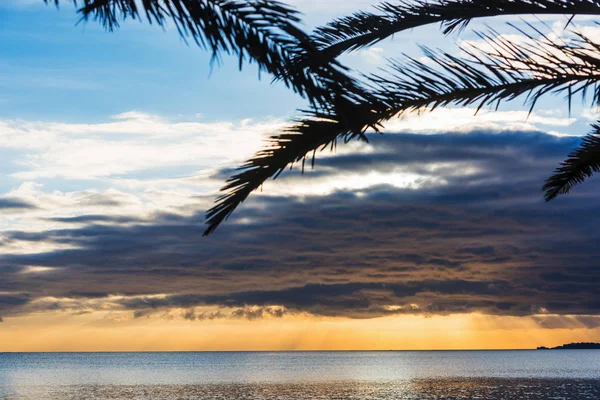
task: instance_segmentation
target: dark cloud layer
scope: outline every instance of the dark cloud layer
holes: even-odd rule
[[[119,294],[125,296],[113,302],[141,317],[157,310],[176,308],[189,309],[184,318],[191,320],[211,319],[211,315],[198,313],[192,309],[199,306],[230,307],[249,319],[279,315],[280,305],[290,312],[307,312],[320,315],[366,318],[397,313],[441,314],[476,311],[494,315],[569,314],[600,314],[600,231],[598,225],[600,182],[592,179],[569,196],[548,204],[543,203],[540,188],[545,178],[579,139],[559,138],[540,133],[476,133],[466,134],[424,135],[401,134],[372,138],[373,152],[322,158],[317,163],[318,174],[287,174],[282,179],[303,184],[334,178],[343,180],[346,173],[408,171],[425,177],[420,188],[400,188],[389,185],[374,186],[357,191],[338,191],[327,196],[291,197],[256,196],[213,236],[202,238],[203,216],[157,215],[153,222],[136,223],[135,219],[83,216],[61,222],[79,223],[77,228],[58,229],[39,233],[5,232],[1,246],[17,241],[68,244],[76,248],[31,255],[7,254],[0,259],[0,316],[27,312],[39,298],[50,296],[84,301]],[[21,269],[32,265],[58,268],[46,274],[23,274]],[[545,319],[541,326],[555,327],[566,321]],[[596,319],[577,321],[584,326],[598,326]],[[59,300],[53,307],[66,308]]]
[[[36,206],[28,202],[19,199],[15,199],[4,197],[0,199],[0,212],[16,212],[28,209],[35,209]]]

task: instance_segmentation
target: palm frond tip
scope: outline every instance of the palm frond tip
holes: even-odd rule
[[[584,182],[588,178],[592,177],[593,173],[600,172],[600,125],[594,124],[592,133],[584,137],[580,145],[576,150],[569,154],[567,159],[556,169],[554,173],[546,182],[543,187],[545,201],[551,201],[560,195],[569,193],[573,187]]]

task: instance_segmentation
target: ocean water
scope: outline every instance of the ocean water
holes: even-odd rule
[[[0,353],[0,399],[70,400],[91,399],[186,399],[275,399],[279,400],[296,399],[577,399],[600,399],[600,350],[569,350],[565,351],[396,351],[384,352],[201,352],[179,353]]]

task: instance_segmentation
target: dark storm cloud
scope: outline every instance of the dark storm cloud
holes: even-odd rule
[[[22,305],[28,303],[30,299],[28,295],[19,293],[15,293],[13,294],[9,293],[0,294],[0,307],[4,307],[18,305]]]
[[[12,310],[17,309],[26,305],[31,301],[31,297],[27,294],[21,293],[4,293],[0,292],[0,322],[2,322],[2,316],[6,316],[7,314],[12,312]]]
[[[225,307],[240,310],[243,318],[273,310],[365,318],[400,313],[443,314],[474,311],[496,315],[567,314],[600,315],[600,255],[598,222],[600,181],[593,179],[568,196],[548,204],[542,202],[540,187],[557,163],[577,144],[578,138],[559,138],[539,133],[474,133],[468,134],[424,135],[390,135],[373,138],[371,152],[318,159],[318,174],[286,174],[281,179],[306,185],[326,179],[344,180],[347,173],[404,171],[435,178],[416,188],[400,188],[389,185],[374,186],[356,191],[338,191],[327,196],[283,197],[255,196],[212,237],[202,238],[203,214],[188,216],[162,214],[142,223],[91,216],[76,217],[81,226],[34,233],[4,232],[2,244],[18,241],[69,244],[75,248],[29,255],[5,254],[0,260],[4,268],[0,291],[26,293],[32,301],[43,297],[72,298],[80,302],[100,301],[112,294],[123,295],[111,304],[142,315],[172,308],[191,310],[182,317],[191,320],[210,319],[210,315],[193,312],[195,306]],[[45,274],[21,274],[20,268],[31,265],[61,268]],[[27,311],[30,302],[0,307],[3,316]],[[539,325],[554,328],[559,322],[546,318]],[[595,326],[595,319],[581,319],[578,326]],[[69,308],[69,304],[47,302],[48,306]]]

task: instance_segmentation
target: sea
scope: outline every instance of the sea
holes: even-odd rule
[[[169,399],[254,399],[258,400],[317,399],[437,399],[600,399],[600,350],[533,350],[529,351],[462,351],[306,352],[180,352],[116,353],[0,353],[0,399],[55,400],[109,399]]]

